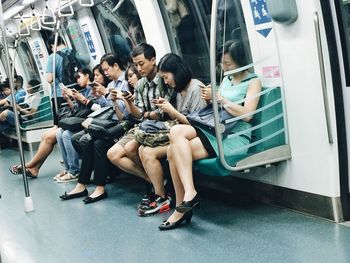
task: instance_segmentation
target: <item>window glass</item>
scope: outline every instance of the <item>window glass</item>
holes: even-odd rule
[[[347,86],[350,86],[350,72],[349,74],[350,66],[350,1],[348,0],[339,0],[340,15],[338,16],[340,21],[339,22],[340,31],[343,49],[343,56],[346,79],[346,82]]]
[[[211,0],[196,1],[188,0],[157,0],[161,9],[172,51],[173,52],[179,54],[188,63],[192,70],[194,77],[199,79],[206,83],[210,81],[209,66],[209,36],[210,26]]]
[[[63,30],[65,30],[72,46],[72,49],[74,49],[76,53],[75,54],[76,59],[78,59],[83,66],[88,66],[90,62],[90,53],[86,43],[85,37],[80,25],[75,16],[73,16],[64,22]]]
[[[99,28],[103,43],[107,52],[111,52],[118,56],[124,63],[130,62],[130,54],[132,49],[139,43],[146,42],[142,26],[135,6],[132,0],[127,1],[121,0],[107,0],[109,1],[104,1],[100,4],[92,8],[92,10]]]
[[[245,51],[247,59],[247,61],[251,61],[251,54],[248,36],[244,17],[242,7],[240,1],[222,0],[218,0],[218,7],[217,16],[218,16],[216,40],[217,58],[217,83],[221,82],[222,78],[221,62],[222,56],[222,50],[224,45],[227,41],[234,40],[240,40],[244,42]]]
[[[35,61],[28,43],[26,40],[23,40],[19,42],[18,47],[18,57],[24,69],[24,73],[27,80],[34,79],[40,80],[40,76]]]

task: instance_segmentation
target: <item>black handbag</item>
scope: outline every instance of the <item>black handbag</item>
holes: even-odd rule
[[[66,118],[59,120],[58,124],[62,129],[71,131],[72,132],[77,132],[82,130],[83,128],[81,124],[86,119],[82,117],[69,117],[67,118]]]
[[[102,139],[107,140],[114,140],[120,138],[129,128],[129,122],[127,121],[122,121],[120,122],[116,120],[98,119],[94,119],[88,127],[87,132],[94,138]]]
[[[103,107],[91,113],[86,117],[90,118],[105,119],[109,119],[113,116],[114,112],[115,112],[113,107],[111,106],[106,106],[108,107]]]
[[[192,112],[186,116],[187,120],[189,121],[192,126],[201,128],[215,135],[215,124],[214,117],[213,106],[214,105],[210,104],[205,107],[205,108]],[[237,123],[239,121],[228,122],[228,120],[234,118],[231,114],[227,112],[224,108],[220,107],[218,111],[219,113],[220,123],[224,125],[225,129],[224,134],[228,134]]]

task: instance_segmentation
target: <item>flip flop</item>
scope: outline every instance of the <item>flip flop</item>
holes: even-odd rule
[[[29,170],[27,167],[26,172],[26,176],[33,179],[37,179],[38,177],[39,176],[34,176]]]
[[[11,165],[9,168],[9,170],[12,174],[17,175],[21,173],[22,173],[22,169],[21,165]]]
[[[22,172],[22,167],[19,165],[13,165],[9,167],[9,170],[12,174],[17,175],[21,174]],[[30,178],[35,179],[38,177],[36,176],[35,176],[30,172],[28,168],[26,168],[26,176]]]

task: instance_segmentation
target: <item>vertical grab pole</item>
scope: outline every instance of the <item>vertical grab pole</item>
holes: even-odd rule
[[[322,46],[320,30],[318,12],[314,12],[314,23],[317,43],[317,47],[319,62],[320,71],[322,88],[323,97],[325,113],[328,136],[329,145],[334,143],[331,124],[330,116],[329,103],[328,97],[326,80],[325,73],[324,63]]]
[[[219,121],[218,106],[216,95],[217,90],[216,89],[216,44],[217,12],[218,0],[213,0],[212,3],[211,19],[210,38],[210,76],[211,80],[212,98],[213,109],[215,124],[215,132],[217,140],[218,147],[220,160],[222,165],[228,170],[232,170],[232,167],[229,165],[227,163],[224,156],[224,152],[222,140],[222,125]]]
[[[55,116],[57,116],[58,108],[57,96],[56,79],[56,53],[58,37],[58,32],[60,24],[60,20],[57,20],[57,24],[55,32],[54,46],[53,51],[54,56],[53,57],[53,83],[53,89],[54,103],[55,113],[54,111]]]
[[[22,169],[23,184],[24,182],[25,197],[24,202],[25,212],[29,212],[34,211],[34,207],[33,202],[31,198],[28,184],[28,180],[26,175],[25,162],[22,144],[19,119],[17,108],[15,106],[15,96],[14,81],[13,76],[11,70],[10,59],[7,42],[6,35],[5,26],[3,16],[3,10],[1,2],[0,4],[0,22],[1,32],[3,40],[5,56],[6,60],[6,66],[9,79],[10,83],[10,87],[12,92],[11,97],[13,108],[15,120],[15,125],[18,142],[18,146],[20,154],[21,167],[25,169]]]

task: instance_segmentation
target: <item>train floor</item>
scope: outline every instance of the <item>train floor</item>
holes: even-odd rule
[[[252,202],[244,202],[222,203],[210,198],[201,198],[201,209],[194,211],[194,215],[190,224],[174,230],[162,232],[158,230],[158,225],[169,216],[170,212],[144,218],[137,216],[136,206],[144,192],[144,186],[141,181],[130,176],[122,175],[106,187],[110,198],[93,204],[85,205],[81,199],[62,201],[57,197],[74,186],[73,182],[60,184],[53,181],[52,177],[61,169],[59,153],[56,149],[43,166],[38,179],[29,179],[30,192],[34,203],[35,212],[24,213],[24,188],[21,176],[15,176],[9,173],[8,168],[10,164],[20,162],[17,148],[3,149],[0,154],[0,218],[0,262],[5,263],[10,262],[31,263],[43,262],[47,263],[64,262],[178,262],[301,262],[350,262],[350,228],[345,226],[285,209]]]

